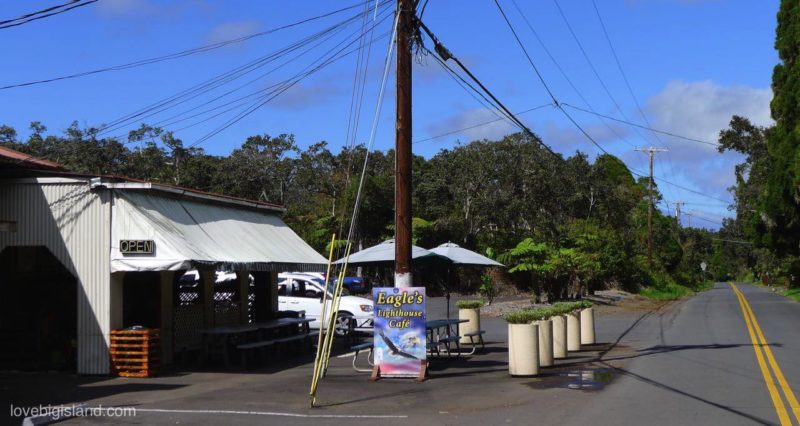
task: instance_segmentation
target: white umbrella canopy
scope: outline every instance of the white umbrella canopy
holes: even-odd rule
[[[373,263],[377,263],[394,262],[395,258],[395,244],[394,239],[389,239],[379,244],[351,254],[348,263],[350,265],[355,265]],[[412,260],[426,258],[441,257],[437,254],[420,247],[412,246]],[[334,262],[336,264],[344,264],[345,257]]]
[[[450,242],[448,242],[430,250],[431,252],[450,259],[455,265],[470,266],[497,266],[504,267],[504,265],[478,253],[467,249],[462,248],[458,245]]]

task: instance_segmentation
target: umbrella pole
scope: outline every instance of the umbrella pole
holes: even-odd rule
[[[451,266],[448,266],[447,278],[446,285],[446,306],[447,311],[446,313],[446,317],[449,321],[450,317],[450,286],[451,270]]]

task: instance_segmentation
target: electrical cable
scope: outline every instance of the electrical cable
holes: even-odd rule
[[[440,134],[423,139],[413,141],[414,144],[419,143],[425,142],[437,139],[450,135],[460,133],[464,131],[491,124],[506,119],[504,118],[500,118],[492,120],[483,122],[470,126],[450,131]],[[551,103],[547,103],[542,105],[521,111],[515,113],[515,115],[520,115],[531,112],[550,106],[555,106]]]
[[[525,135],[533,137],[538,144],[552,155],[560,159],[560,155],[556,154],[551,148],[542,141],[523,123],[490,91],[484,85],[463,63],[448,50],[422,21],[416,20],[420,26],[435,44],[435,51],[444,62],[451,58],[467,76],[477,84],[485,94],[489,96],[500,109],[505,114],[524,131]]]
[[[264,31],[207,45],[194,48],[156,57],[149,58],[123,64],[105,67],[93,70],[39,80],[0,86],[0,90],[29,86],[82,77],[105,72],[123,70],[179,58],[199,53],[202,53],[230,45],[240,43],[255,38],[260,37],[291,28],[310,22],[329,17],[360,6],[366,2],[359,2],[359,3],[343,8],[338,9],[327,13]]]
[[[268,64],[281,57],[323,37],[327,34],[334,34],[341,30],[361,16],[360,13],[304,38],[276,51],[240,66],[154,103],[139,110],[119,118],[101,127],[100,134],[104,134],[153,115],[182,104],[254,71]],[[257,80],[273,71],[270,71],[251,81]],[[237,90],[235,89],[221,96],[224,96]]]
[[[47,9],[51,11],[50,13],[40,14],[44,11],[35,12],[27,15],[37,15],[18,22],[8,23],[4,25],[0,22],[0,30],[19,26],[38,20],[61,14],[74,9],[89,5],[98,1],[99,0],[89,0],[82,3],[77,2],[81,0],[76,0],[69,3]],[[53,11],[53,10],[69,5],[73,5],[62,9]],[[20,18],[10,20],[13,21],[18,21]]]
[[[594,115],[628,125],[646,130],[689,141],[708,145],[716,147],[720,145],[716,143],[702,140],[680,135],[674,133],[645,126],[625,120],[623,120],[581,108],[567,103],[563,103],[564,106],[583,112]]]

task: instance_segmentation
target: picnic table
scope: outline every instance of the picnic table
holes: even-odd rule
[[[216,348],[221,351],[226,368],[230,368],[229,351],[235,342],[240,351],[272,345],[277,343],[303,339],[310,337],[309,323],[313,320],[306,318],[280,318],[249,324],[229,326],[222,326],[199,330],[204,337],[204,359],[208,360]]]
[[[461,356],[459,324],[469,321],[466,319],[435,319],[426,321],[426,328],[428,344],[431,354],[440,355],[440,349],[443,345],[449,357],[453,352],[450,348],[451,343],[455,343],[456,348],[455,355]]]

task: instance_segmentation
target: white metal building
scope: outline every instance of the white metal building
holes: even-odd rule
[[[50,170],[0,178],[0,343],[24,353],[40,351],[41,360],[63,363],[72,346],[75,368],[79,374],[109,374],[109,331],[135,324],[161,328],[163,362],[170,363],[174,353],[198,338],[197,329],[224,323],[245,323],[253,313],[253,306],[260,305],[259,317],[268,318],[277,311],[277,271],[318,270],[327,262],[279,219],[283,209],[278,206],[128,179],[76,175]],[[237,270],[238,286],[224,313],[215,309],[214,270]],[[194,301],[179,301],[178,292],[184,291],[175,272],[190,269],[201,270],[201,288],[193,289]]]

